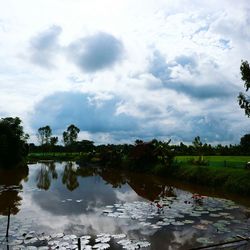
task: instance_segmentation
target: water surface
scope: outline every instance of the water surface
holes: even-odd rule
[[[1,171],[0,176],[0,249],[42,249],[55,249],[57,245],[61,249],[76,249],[77,238],[82,237],[82,249],[107,249],[136,249],[140,247],[144,249],[189,249],[200,246],[237,239],[236,235],[247,236],[250,230],[250,201],[246,199],[237,200],[235,196],[225,196],[221,193],[217,193],[195,186],[182,186],[178,183],[147,175],[123,172],[110,169],[83,167],[71,162],[56,163],[51,162],[33,164],[15,171]],[[10,220],[10,226],[8,246],[5,237],[7,219],[9,208],[11,213]],[[247,249],[246,245],[238,247],[236,249]],[[198,193],[203,196],[194,197],[194,193]]]

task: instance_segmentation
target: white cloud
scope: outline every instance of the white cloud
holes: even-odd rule
[[[201,1],[196,0],[170,1],[157,0],[121,1],[107,0],[101,1],[40,0],[36,1],[28,0],[19,0],[0,1],[0,58],[1,62],[0,75],[0,113],[6,115],[18,115],[22,117],[30,133],[35,133],[31,122],[41,100],[61,91],[74,92],[97,98],[101,96],[115,96],[119,100],[115,105],[114,115],[121,114],[136,118],[139,128],[129,133],[109,131],[97,131],[94,135],[89,128],[85,133],[95,138],[118,141],[133,139],[137,136],[152,137],[158,136],[165,137],[170,136],[188,141],[196,132],[212,141],[216,141],[215,133],[220,134],[219,138],[221,142],[238,142],[241,135],[246,133],[249,121],[237,104],[237,94],[244,88],[240,78],[239,68],[241,59],[250,59],[249,27],[250,19],[248,1],[243,0]],[[81,50],[74,50],[69,61],[64,54],[65,48],[75,45],[79,41],[85,41],[81,45],[87,49],[82,55]],[[107,47],[102,39],[97,39],[99,34],[105,34],[109,41]],[[51,106],[39,120],[42,127],[43,117],[49,116]],[[99,59],[103,52],[107,53],[104,61]],[[208,122],[197,123],[204,118]],[[122,52],[122,63],[118,63]],[[80,119],[72,118],[72,122]],[[220,125],[226,129],[220,130]]]

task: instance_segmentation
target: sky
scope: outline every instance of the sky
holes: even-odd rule
[[[214,144],[239,144],[240,137],[249,132],[250,121],[237,103],[237,96],[244,88],[240,72],[241,60],[250,60],[250,9],[248,0],[178,0],[41,0],[0,0],[0,117],[18,116],[22,119],[25,130],[30,134],[30,142],[37,142],[36,134],[39,127],[50,125],[54,134],[60,136],[69,124],[74,124],[82,130],[78,138],[92,140],[97,144],[106,143],[133,143],[136,139],[149,140],[155,138],[166,141],[171,138],[173,143],[191,143],[195,136],[200,136],[203,142]]]

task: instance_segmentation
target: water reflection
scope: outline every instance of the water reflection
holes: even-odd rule
[[[13,231],[15,227],[20,231],[25,233],[27,229],[41,233],[52,234],[60,232],[79,235],[90,234],[94,237],[100,233],[108,233],[112,234],[125,233],[129,239],[141,240],[145,239],[152,243],[150,249],[188,249],[198,244],[195,240],[200,237],[217,237],[217,233],[212,223],[217,221],[219,230],[226,230],[229,225],[219,225],[218,223],[231,223],[231,233],[223,232],[223,237],[227,234],[239,234],[243,232],[233,230],[239,229],[239,222],[242,227],[250,227],[247,223],[247,216],[230,202],[232,210],[223,205],[219,210],[218,205],[222,201],[206,200],[203,205],[186,203],[186,199],[192,197],[191,193],[177,188],[173,183],[170,185],[160,178],[148,175],[123,172],[112,169],[83,167],[71,162],[58,163],[44,162],[29,167],[29,173],[27,166],[21,170],[13,172],[0,172],[0,213],[6,215],[10,205],[12,209],[12,214],[17,214],[10,219],[15,224],[10,227]],[[113,244],[111,249],[121,249],[119,245]],[[119,213],[123,213],[123,217],[115,217]],[[26,183],[21,180],[27,180],[28,173],[30,178]],[[184,224],[185,220],[194,224]],[[109,209],[113,211],[111,213],[104,211]],[[135,217],[139,215],[143,217]]]
[[[155,201],[161,197],[168,196],[176,196],[173,187],[168,185],[164,184],[156,178],[154,178],[151,176],[133,173],[134,174],[118,171],[113,169],[81,167],[72,162],[67,162],[63,164],[63,170],[61,176],[62,183],[68,189],[66,190],[72,191],[80,187],[78,177],[85,178],[95,176],[101,177],[108,185],[112,185],[113,188],[120,188],[126,184],[128,184],[139,196],[144,198],[150,201]],[[57,180],[58,174],[55,163],[51,162],[42,163],[39,170],[38,169],[36,178],[37,184],[37,188],[45,190],[49,190],[52,179]]]
[[[53,179],[57,179],[58,177],[57,171],[56,170],[56,166],[54,162],[49,162],[45,163],[41,163],[40,169],[38,170],[36,178],[37,183],[37,187],[40,189],[47,190],[50,188],[52,178]]]
[[[63,174],[62,177],[62,183],[66,185],[67,189],[71,191],[75,190],[78,186],[79,188],[79,183],[77,179],[78,176],[77,171],[78,167],[72,162],[67,162],[64,168]]]
[[[23,187],[21,183],[22,181],[27,179],[29,171],[28,167],[29,166],[26,165],[22,166],[17,166],[19,167],[13,169],[7,170],[0,169],[0,214],[3,215],[8,215],[9,207],[10,209],[11,214],[17,214],[19,211],[21,204],[22,199],[20,195],[20,191],[21,192]]]

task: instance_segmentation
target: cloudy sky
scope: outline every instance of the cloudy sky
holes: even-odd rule
[[[117,143],[132,142],[137,138],[148,140],[155,138],[165,140],[172,138],[173,142],[191,142],[198,134],[204,142],[215,143],[238,143],[241,136],[249,132],[250,121],[239,107],[237,101],[238,92],[244,91],[239,68],[242,59],[250,61],[250,9],[248,0],[167,0],[21,0],[0,0],[0,117],[19,116],[23,120],[26,131],[31,134],[31,141],[36,142],[36,131],[40,126],[50,125],[54,133],[60,135],[71,122],[81,129],[81,138],[94,140],[98,143]]]

